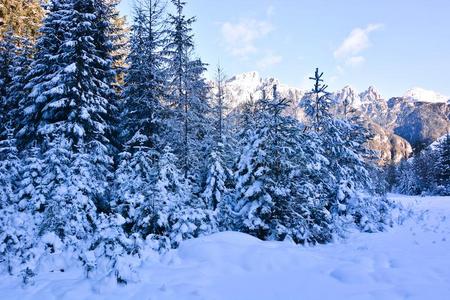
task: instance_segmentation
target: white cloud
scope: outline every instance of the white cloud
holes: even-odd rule
[[[357,56],[357,54],[371,46],[369,35],[370,33],[383,28],[384,24],[370,24],[365,28],[357,28],[353,29],[349,35],[345,39],[342,43],[334,52],[334,57],[338,59],[347,59],[352,56],[354,57],[358,57],[360,63],[362,56]]]
[[[356,67],[364,63],[365,62],[365,58],[362,56],[352,56],[346,60],[346,65],[353,66],[351,67]]]
[[[266,55],[257,62],[257,67],[261,69],[265,69],[272,66],[276,65],[282,62],[283,57],[282,56],[271,53],[267,53]]]
[[[237,23],[224,22],[221,27],[221,32],[228,50],[233,56],[244,57],[257,52],[259,52],[255,44],[257,40],[261,39],[274,30],[273,25],[269,22],[252,19],[244,19]]]

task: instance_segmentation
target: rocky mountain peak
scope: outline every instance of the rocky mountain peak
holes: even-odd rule
[[[383,99],[381,95],[377,89],[373,86],[369,86],[369,88],[365,91],[359,94],[359,96],[362,104],[363,103],[367,103],[376,102]]]

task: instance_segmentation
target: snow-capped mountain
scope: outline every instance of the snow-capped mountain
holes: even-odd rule
[[[231,108],[235,108],[241,104],[252,99],[256,99],[260,98],[263,90],[264,90],[269,98],[271,95],[273,86],[276,85],[278,93],[283,97],[293,100],[301,99],[305,93],[304,91],[298,88],[288,86],[281,83],[278,79],[272,78],[262,78],[256,70],[251,72],[243,73],[232,77],[226,81],[226,93],[229,101],[228,106]]]
[[[419,87],[415,87],[407,91],[403,96],[404,97],[412,101],[428,102],[433,103],[450,103],[450,97],[441,94],[431,90],[427,90]]]

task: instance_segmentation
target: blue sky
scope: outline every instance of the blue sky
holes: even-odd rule
[[[256,70],[263,76],[272,76],[280,79],[283,83],[304,88],[311,86],[307,79],[316,66],[323,70],[331,90],[340,88],[348,84],[361,91],[373,84],[386,97],[401,95],[407,90],[413,87],[421,87],[439,92],[450,96],[450,1],[444,0],[297,0],[187,0],[186,15],[198,17],[194,26],[197,54],[213,69],[219,61],[229,76],[239,73]],[[120,7],[123,14],[129,15],[132,10],[133,0],[122,0]]]

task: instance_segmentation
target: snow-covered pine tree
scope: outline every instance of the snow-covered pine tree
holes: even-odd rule
[[[223,142],[227,135],[226,132],[227,127],[226,122],[225,114],[228,109],[226,102],[226,76],[220,64],[217,67],[215,77],[215,83],[217,91],[212,98],[213,105],[212,103],[211,108],[214,120],[214,129],[213,134],[215,142]]]
[[[187,91],[188,95],[187,114],[188,127],[187,127],[188,157],[188,166],[191,170],[190,178],[193,184],[193,192],[197,197],[203,191],[204,187],[206,174],[208,169],[208,165],[207,160],[213,144],[211,110],[208,95],[210,94],[208,85],[203,75],[206,70],[206,65],[199,59],[195,59],[189,63],[186,71],[187,81]]]
[[[129,52],[129,29],[126,16],[120,16],[120,13],[117,7],[121,0],[104,0],[106,5],[110,25],[108,31],[108,36],[112,43],[112,66],[115,73],[115,77],[114,84],[116,92],[120,93],[123,85],[127,67],[126,59]]]
[[[209,164],[209,170],[207,176],[206,183],[206,187],[202,195],[208,209],[215,211],[229,191],[227,185],[229,183],[231,176],[231,172],[228,168],[223,159],[224,153],[223,144],[219,142],[210,153]]]
[[[32,59],[32,46],[28,40],[16,37],[14,39],[16,44],[18,44],[11,53],[13,58],[9,66],[9,74],[11,79],[9,84],[6,88],[6,96],[2,104],[2,110],[3,122],[6,122],[15,132],[19,126],[20,115],[19,106],[20,101],[28,95],[25,88],[26,82],[26,76],[29,71],[29,69]]]
[[[97,14],[97,9],[93,0],[68,0],[64,2],[54,2],[55,11],[50,11],[48,16],[44,22],[43,33],[37,44],[37,58],[34,62],[30,74],[30,106],[25,109],[26,114],[31,117],[24,128],[28,133],[35,134],[32,139],[43,145],[43,150],[46,151],[48,147],[45,142],[47,136],[50,143],[53,138],[60,136],[68,140],[72,152],[77,153],[90,160],[90,171],[89,186],[84,188],[93,199],[95,193],[104,193],[112,162],[111,155],[113,150],[110,143],[112,132],[110,121],[114,111],[114,92],[111,86],[114,74],[111,69],[110,44],[106,36],[107,20],[99,20],[101,13]],[[52,42],[59,37],[61,42],[55,41],[56,47],[46,48],[48,42]]]
[[[82,211],[76,211],[76,206],[81,206],[85,203],[90,203],[83,194],[72,185],[73,173],[71,167],[71,163],[74,156],[70,150],[71,146],[68,140],[60,136],[48,142],[47,150],[43,152],[43,158],[42,163],[43,167],[42,172],[43,176],[39,188],[42,191],[44,202],[38,202],[35,204],[38,211],[42,212],[42,222],[39,227],[40,236],[46,233],[54,233],[62,240],[69,239],[68,243],[73,242],[76,237],[84,238],[88,234],[83,230],[79,230],[78,226],[83,227],[90,223],[78,223],[80,213],[85,213]],[[83,231],[83,237],[79,235]],[[75,230],[71,230],[72,225]],[[82,219],[86,220],[86,216]]]
[[[92,0],[55,0],[50,3],[50,9],[41,30],[41,35],[36,45],[36,55],[26,79],[29,94],[19,105],[24,117],[18,134],[24,154],[35,146],[41,153],[42,165],[40,182],[36,182],[33,178],[28,178],[30,184],[39,184],[33,189],[39,196],[27,194],[25,185],[21,196],[31,201],[36,211],[34,217],[38,222],[39,235],[42,240],[52,234],[64,248],[79,253],[76,257],[83,257],[83,253],[96,245],[91,238],[99,224],[98,211],[108,211],[108,197],[107,188],[111,175],[113,150],[112,141],[112,123],[115,111],[115,97],[112,83],[114,76],[111,66],[111,43],[108,39],[108,21],[105,16],[103,4]],[[30,174],[36,170],[25,170],[23,174]],[[47,255],[53,248],[45,246]]]
[[[415,175],[416,179],[416,187],[419,194],[422,193],[432,192],[436,185],[436,176],[435,163],[438,158],[437,150],[436,152],[426,148],[421,151],[415,155],[411,165],[412,171]]]
[[[186,2],[179,0],[172,0],[176,12],[169,15],[167,22],[169,26],[167,32],[168,42],[165,48],[165,52],[167,59],[167,64],[168,78],[170,87],[169,104],[172,109],[172,127],[174,131],[172,135],[172,142],[175,152],[179,156],[182,169],[186,178],[193,176],[194,181],[199,185],[199,172],[204,171],[204,164],[207,153],[204,141],[210,135],[207,134],[210,123],[206,117],[209,109],[207,98],[208,93],[207,88],[208,87],[202,76],[206,66],[198,59],[192,59],[194,47],[192,29],[192,25],[195,21],[195,18],[187,18],[183,12]]]
[[[384,224],[389,204],[385,197],[378,194],[370,175],[369,169],[374,168],[370,163],[370,153],[365,146],[370,136],[369,132],[359,123],[356,117],[337,118],[330,113],[330,94],[326,91],[327,87],[323,82],[323,74],[316,69],[315,76],[310,78],[315,82],[310,95],[303,100],[306,114],[314,131],[309,134],[318,135],[322,142],[323,153],[329,162],[328,166],[331,177],[327,184],[330,188],[327,197],[327,206],[335,221],[335,230],[339,233],[345,231],[346,223],[355,223],[366,231],[374,231],[380,229]],[[368,197],[363,195],[368,193]]]
[[[397,174],[398,182],[395,191],[402,194],[411,195],[418,195],[420,192],[418,186],[418,180],[417,176],[413,170],[413,162],[414,158],[407,160],[402,160],[397,168]]]
[[[120,163],[116,173],[115,210],[122,214],[126,220],[124,226],[127,232],[136,232],[144,238],[149,234],[158,232],[157,217],[160,205],[156,205],[155,201],[161,202],[156,193],[154,187],[158,173],[157,163],[160,155],[158,148],[165,144],[163,139],[164,121],[166,109],[163,105],[165,80],[163,66],[163,57],[161,51],[164,42],[163,29],[163,6],[161,1],[155,0],[147,0],[138,3],[135,9],[135,14],[130,45],[131,49],[127,62],[129,66],[125,82],[124,96],[121,128],[124,128],[121,138],[125,146],[124,150],[119,156]]]
[[[12,126],[11,122],[14,121],[11,111],[16,108],[11,106],[8,99],[9,97],[9,90],[12,80],[11,68],[14,62],[17,57],[17,52],[16,39],[11,31],[8,31],[0,42],[0,131],[0,139],[3,139],[7,137],[1,135],[6,132],[6,126]]]
[[[18,155],[13,129],[6,126],[4,135],[6,138],[0,141],[0,273],[8,272],[11,275],[23,275],[25,280],[34,273],[28,268],[28,263],[32,260],[33,254],[27,251],[35,246],[36,232],[36,223],[31,213],[20,200],[20,194],[18,193],[20,189],[20,171],[26,164],[22,165]]]
[[[435,193],[442,195],[450,195],[450,133],[447,133],[443,140],[439,143],[437,151],[437,157],[434,169],[437,186]]]
[[[156,194],[152,202],[147,202],[148,209],[157,212],[156,224],[157,226],[155,234],[168,237],[171,245],[176,246],[183,240],[213,233],[217,230],[215,217],[212,212],[199,206],[197,202],[192,200],[191,186],[188,180],[184,178],[183,172],[179,169],[176,155],[172,151],[170,147],[166,146],[158,162],[158,166],[159,174],[155,186],[156,190]],[[149,222],[149,218],[145,218],[140,221],[144,223]],[[156,238],[152,234],[151,238]]]
[[[323,72],[319,72],[318,68],[316,68],[314,76],[309,78],[314,81],[314,85],[312,89],[302,101],[300,105],[304,108],[305,114],[309,117],[310,125],[317,132],[323,129],[323,123],[328,119],[330,119],[330,114],[329,110],[331,105],[330,93],[326,91],[328,86],[323,83]]]
[[[65,30],[66,32],[67,22],[61,22],[64,11],[68,8],[66,4],[67,0],[52,0],[47,7],[48,12],[40,29],[40,35],[35,46],[35,54],[29,72],[26,76],[25,81],[26,83],[25,90],[28,94],[28,97],[24,97],[19,103],[20,119],[19,129],[17,137],[20,148],[27,148],[37,140],[41,143],[44,139],[36,136],[39,120],[42,116],[41,111],[49,100],[50,96],[49,91],[55,86],[55,82],[59,80],[60,76],[56,76],[60,66],[56,60],[59,56],[57,55],[62,43]]]
[[[122,122],[121,126],[123,129],[122,140],[130,147],[140,145],[154,149],[164,143],[161,136],[165,126],[162,123],[166,113],[163,104],[165,92],[165,76],[163,68],[164,59],[161,50],[165,43],[165,39],[163,29],[163,9],[162,2],[157,0],[148,0],[138,3],[135,9],[135,14],[130,44],[130,52],[127,61],[129,66],[125,80],[124,99],[122,113]]]
[[[325,238],[320,236],[320,230],[316,230],[316,236],[312,234],[314,226],[318,227],[323,225],[317,220],[312,220],[320,216],[314,214],[314,209],[319,210],[317,204],[312,201],[309,196],[321,193],[307,179],[311,168],[321,169],[313,163],[318,149],[313,149],[297,120],[284,114],[289,105],[289,101],[280,98],[274,86],[273,97],[270,101],[267,97],[257,102],[258,110],[256,116],[256,127],[253,132],[249,130],[243,137],[247,140],[244,147],[235,172],[236,181],[235,196],[235,228],[263,239],[271,239],[282,240],[287,238],[299,242],[311,242],[320,241]]]
[[[183,208],[185,203],[190,199],[190,187],[183,175],[181,171],[178,167],[177,158],[170,147],[166,145],[158,161],[158,174],[155,186],[156,190],[156,195],[150,204],[154,209],[158,215],[156,221],[157,229],[155,233],[160,234],[171,235],[172,225],[170,219],[173,214]]]
[[[17,202],[17,185],[19,180],[20,162],[18,155],[18,151],[16,145],[16,141],[14,137],[14,133],[12,127],[5,126],[3,135],[6,138],[0,141],[0,209]]]
[[[48,196],[43,193],[44,186],[41,184],[44,177],[42,155],[40,149],[36,146],[31,147],[33,148],[22,151],[22,157],[23,163],[20,170],[20,181],[18,191],[19,208],[23,210],[27,210],[32,213],[33,213],[43,208],[46,201],[45,197]]]
[[[157,232],[157,226],[156,224],[159,206],[154,203],[160,201],[154,187],[157,175],[156,163],[158,158],[158,153],[142,145],[136,146],[130,151],[126,151],[127,149],[119,155],[120,163],[116,172],[113,207],[115,211],[121,214],[125,219],[123,226],[126,232],[130,234],[133,233],[139,234],[144,239],[148,234]]]

